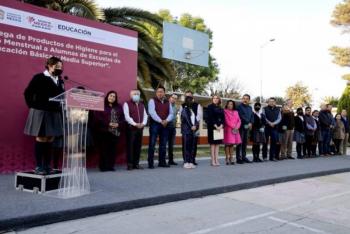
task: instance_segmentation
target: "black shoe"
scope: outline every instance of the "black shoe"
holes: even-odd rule
[[[238,161],[235,163],[240,164],[244,164],[244,161],[240,160],[236,160]]]
[[[141,169],[141,170],[145,168],[141,167],[143,166],[137,165],[132,167],[134,168],[132,169]]]
[[[134,169],[133,166],[129,165],[127,166],[127,170],[133,170]]]
[[[150,169],[154,169],[155,168],[154,165],[149,165],[148,168]]]
[[[264,161],[259,158],[257,158],[256,161],[258,162],[262,162]]]
[[[35,174],[40,175],[45,175],[46,173],[43,169],[42,167],[36,167],[34,171]]]
[[[297,159],[304,159],[304,157],[302,156],[297,156]]]
[[[273,158],[272,158],[268,160],[275,162],[277,161],[277,160]]]
[[[287,159],[291,159],[294,160],[295,158],[291,156],[288,156]]]
[[[176,165],[174,166],[179,165],[177,163],[173,161],[169,161],[168,165]]]
[[[158,164],[158,167],[168,168],[171,167],[167,164]]]
[[[198,164],[197,162],[193,162],[193,163],[196,167]]]
[[[246,163],[251,163],[251,162],[248,158],[244,158],[243,161]]]

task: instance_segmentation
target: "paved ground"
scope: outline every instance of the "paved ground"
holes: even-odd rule
[[[90,179],[91,185],[95,192],[89,195],[77,198],[64,200],[25,192],[19,192],[14,189],[14,175],[0,175],[0,230],[6,230],[24,228],[91,216],[170,202],[245,189],[264,185],[339,172],[350,172],[350,156],[344,156],[332,157],[300,160],[287,160],[279,162],[269,162],[229,166],[209,167],[209,161],[201,161],[199,167],[193,170],[185,170],[179,166],[168,169],[160,168],[153,170],[146,169],[141,171],[127,171],[121,168],[115,172],[101,173],[95,170],[90,170],[88,174]],[[213,204],[213,209],[217,207],[217,211],[202,213],[209,218],[219,218],[223,222],[244,218],[250,213],[249,202],[236,212],[220,213],[222,208],[228,205],[237,208],[235,204],[222,202],[222,206]],[[211,223],[205,219],[201,224],[191,227],[191,230],[197,230]],[[318,195],[318,190],[313,190],[308,193]],[[280,196],[277,201],[289,200]],[[284,216],[275,216],[284,220],[288,218]],[[279,222],[268,217],[272,223]],[[192,208],[188,210],[195,213],[196,209]],[[172,222],[171,214],[169,213],[169,222]],[[201,199],[187,203],[200,202]],[[262,207],[262,214],[267,210]],[[263,195],[260,201],[265,201]]]
[[[48,233],[52,234],[75,233],[94,233],[98,234],[107,233],[131,234],[129,233],[176,234],[237,233],[264,233],[268,234],[281,233],[350,233],[350,173],[339,174],[290,182],[234,192],[177,202],[103,215],[30,229],[18,232],[22,234],[33,234]]]

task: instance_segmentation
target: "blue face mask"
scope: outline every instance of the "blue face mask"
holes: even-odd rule
[[[134,102],[139,102],[140,100],[140,95],[134,95],[133,94],[132,99]]]

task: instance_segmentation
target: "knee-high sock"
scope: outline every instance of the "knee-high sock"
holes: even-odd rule
[[[45,153],[43,157],[43,167],[46,169],[50,168],[51,159],[52,157],[51,158],[52,152],[52,142],[46,142],[45,145],[45,149],[44,151]]]
[[[45,142],[40,142],[36,141],[35,144],[35,153],[36,167],[38,167],[42,168],[43,166],[43,159],[45,154],[45,150],[46,144]]]

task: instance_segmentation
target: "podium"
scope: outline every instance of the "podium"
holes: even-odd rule
[[[89,110],[104,111],[104,93],[90,90],[73,88],[60,95],[50,99],[50,101],[60,102],[62,107],[63,125],[64,130],[63,133],[63,153],[62,172],[58,189],[48,192],[47,195],[65,199],[85,195],[90,193],[90,186],[86,169],[86,139]]]

